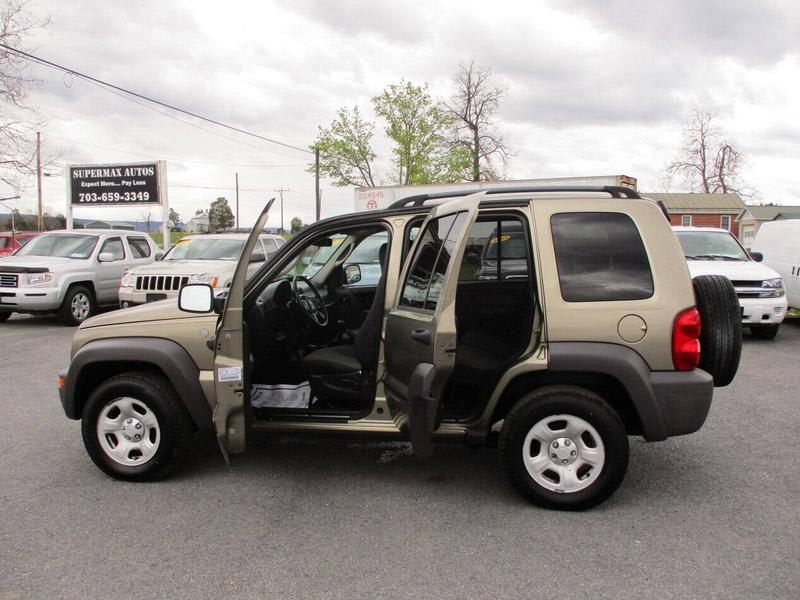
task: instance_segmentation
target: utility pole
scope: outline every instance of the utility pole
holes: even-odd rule
[[[38,215],[37,230],[40,232],[44,231],[43,210],[42,181],[41,154],[41,134],[37,130],[36,137],[37,174],[38,209]]]
[[[280,230],[282,235],[285,231],[284,226],[284,221],[283,198],[283,193],[291,191],[290,189],[280,188],[272,190],[280,193],[280,203],[281,225]]]
[[[236,217],[235,224],[237,231],[239,228],[239,187],[238,172],[235,173],[236,195],[236,200],[235,198],[236,206]]]
[[[315,183],[316,205],[316,220],[319,221],[321,217],[321,201],[320,178],[320,169],[319,160],[320,158],[319,149],[316,145],[314,149],[315,153]]]

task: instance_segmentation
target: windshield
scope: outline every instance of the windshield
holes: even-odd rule
[[[183,238],[174,245],[165,256],[163,260],[224,260],[233,261],[238,259],[246,239],[196,238]]]
[[[76,234],[44,234],[32,239],[16,252],[16,257],[25,255],[34,256],[60,257],[74,259],[86,259],[90,257],[97,242],[99,236]]]
[[[706,231],[677,231],[676,235],[688,260],[715,260],[748,261],[749,257],[731,234],[724,232]]]

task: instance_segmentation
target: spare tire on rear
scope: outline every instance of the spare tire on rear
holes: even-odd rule
[[[741,313],[737,295],[732,283],[727,277],[719,275],[701,275],[693,279],[696,303],[701,319],[701,332],[700,336],[701,354],[699,368],[711,374],[716,387],[726,386],[733,380],[739,365],[742,343]]]

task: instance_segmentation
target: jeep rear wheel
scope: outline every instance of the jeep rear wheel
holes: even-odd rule
[[[697,307],[701,318],[700,351],[700,361],[699,368],[711,374],[716,387],[724,387],[733,381],[738,368],[742,345],[741,309],[735,289],[729,278],[719,275],[701,275],[693,279]]]
[[[626,473],[629,459],[629,448],[626,430],[615,411],[599,396],[583,388],[572,386],[549,386],[533,391],[520,399],[505,418],[500,440],[500,455],[504,470],[513,486],[535,504],[543,507],[567,510],[582,510],[597,505],[609,497],[619,487]]]
[[[82,432],[84,444],[91,459],[99,468],[112,477],[127,480],[143,480],[150,479],[164,472],[180,454],[189,439],[191,428],[189,419],[169,383],[161,377],[146,373],[126,373],[111,378],[99,386],[90,396],[83,411],[82,420]]]
[[[59,317],[66,325],[79,325],[95,313],[95,301],[92,292],[84,286],[77,285],[70,288],[67,292],[58,312]]]

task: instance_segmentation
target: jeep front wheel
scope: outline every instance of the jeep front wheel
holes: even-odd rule
[[[573,386],[549,386],[535,390],[519,400],[504,420],[499,449],[504,471],[515,488],[534,503],[542,507],[566,510],[581,510],[595,506],[611,496],[621,483],[626,473],[629,459],[629,448],[626,430],[618,415],[601,397],[586,389]]]
[[[146,373],[126,373],[112,377],[96,388],[89,398],[84,408],[82,418],[82,434],[85,447],[92,460],[99,468],[112,477],[125,480],[143,480],[150,479],[165,471],[182,451],[190,436],[190,421],[169,382],[158,376]]]
[[[10,318],[10,316],[14,313],[8,312],[0,312],[0,323],[4,322]]]

